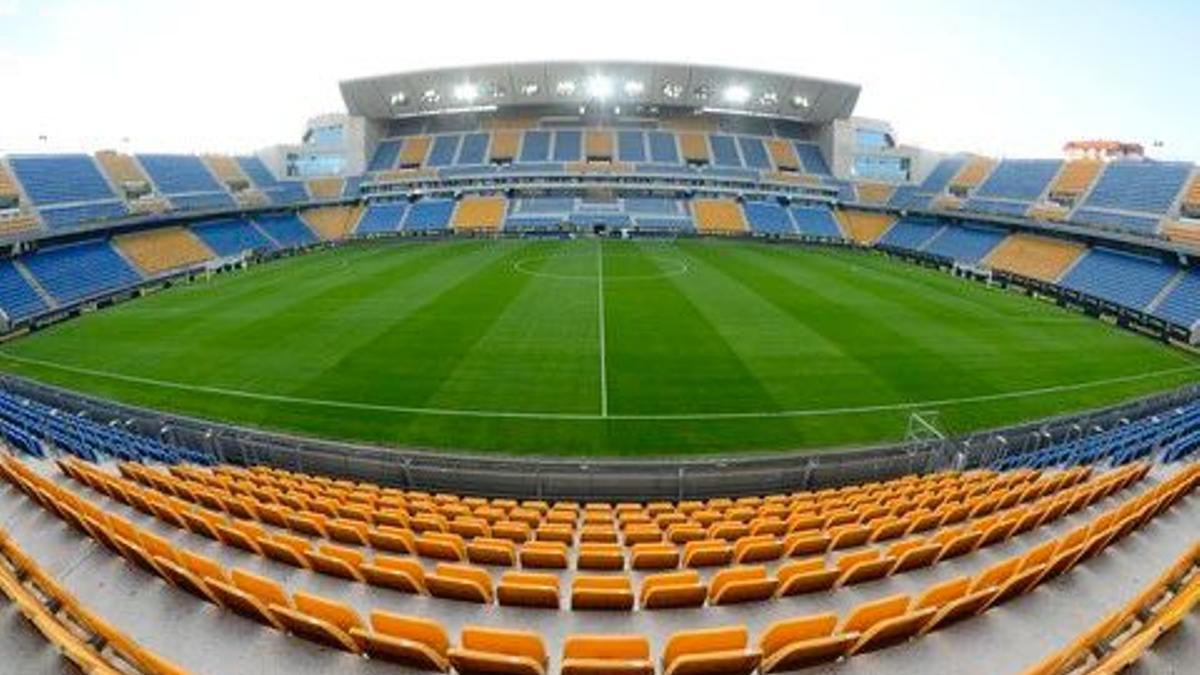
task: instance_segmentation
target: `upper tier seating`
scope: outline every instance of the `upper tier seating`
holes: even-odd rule
[[[818,175],[831,175],[826,161],[820,149],[816,144],[797,142],[794,147],[806,173]]]
[[[206,155],[201,158],[212,173],[223,183],[227,186],[235,186],[249,185],[249,179],[234,158],[227,155]]]
[[[623,162],[646,162],[646,132],[623,129],[617,132],[617,159]]]
[[[332,177],[328,178],[308,179],[305,184],[309,194],[313,199],[320,200],[335,200],[340,198],[343,194],[345,190],[345,181],[341,178]]]
[[[96,160],[106,174],[113,185],[120,186],[124,184],[137,184],[147,186],[151,185],[149,179],[135,161],[132,156],[110,150],[104,150],[96,153]]]
[[[9,158],[9,165],[24,189],[26,194],[35,206],[89,202],[112,200],[118,197],[101,174],[92,158],[82,154],[65,155],[19,156]]]
[[[431,138],[427,136],[414,136],[405,138],[400,152],[398,166],[401,168],[423,166],[430,149],[432,142]]]
[[[458,154],[454,163],[458,165],[482,165],[488,161],[488,149],[491,138],[491,134],[484,132],[478,132],[464,135]]]
[[[1006,236],[1007,232],[984,226],[966,223],[961,225],[954,225],[946,228],[925,246],[925,252],[946,257],[963,263],[976,264],[986,257]]]
[[[1079,208],[1070,216],[1070,220],[1077,223],[1101,226],[1111,228],[1131,230],[1148,234],[1155,234],[1160,230],[1161,219],[1156,216],[1142,216],[1125,213],[1117,213],[1086,208]]]
[[[356,233],[360,235],[397,232],[408,209],[408,204],[404,202],[391,202],[387,203],[373,203],[368,206],[358,222]]]
[[[930,220],[913,217],[905,217],[900,219],[878,240],[878,244],[916,251],[924,250],[926,245],[945,227],[936,220]]]
[[[519,158],[519,162],[545,162],[550,160],[551,142],[552,137],[550,131],[538,130],[529,130],[524,132]]]
[[[552,157],[554,162],[573,162],[582,160],[582,132],[575,130],[562,130],[554,132],[554,147]]]
[[[10,321],[18,321],[39,313],[48,308],[47,304],[29,282],[17,269],[14,262],[10,260],[0,261],[0,306],[4,311]]]
[[[0,163],[0,199],[7,199],[15,201],[20,197],[20,188],[4,164]]]
[[[1060,285],[1134,309],[1143,310],[1159,294],[1170,279],[1176,272],[1177,268],[1158,260],[1102,248],[1092,248],[1063,278]]]
[[[403,223],[403,231],[440,231],[448,228],[455,206],[455,201],[447,199],[424,199],[411,205]]]
[[[1163,232],[1170,240],[1190,247],[1196,249],[1200,249],[1200,225],[1190,223],[1173,221],[1167,221],[1163,227]]]
[[[383,141],[378,144],[368,166],[367,170],[371,172],[391,170],[396,167],[402,141],[398,139],[389,139]]]
[[[921,189],[919,186],[907,185],[899,185],[894,191],[888,202],[888,206],[899,209],[927,209],[933,198],[929,195],[923,195],[919,194]]]
[[[740,234],[746,232],[748,228],[745,217],[737,202],[731,199],[695,199],[692,204],[696,227],[699,232],[707,234]]]
[[[822,206],[791,206],[789,212],[799,232],[803,235],[836,239],[840,239],[844,237],[832,212],[829,208]]]
[[[952,189],[966,191],[979,186],[989,176],[996,164],[995,160],[985,157],[971,157],[959,170],[948,185]]]
[[[795,234],[795,228],[786,209],[776,202],[756,201],[747,201],[742,206],[747,221],[751,230],[759,234],[774,235]]]
[[[138,155],[138,159],[162,194],[168,195],[210,192],[221,192],[222,188],[198,157],[189,155],[143,154]]]
[[[467,231],[498,232],[504,223],[505,214],[507,209],[507,200],[503,197],[475,196],[467,196],[460,200],[455,211],[452,222],[453,228],[457,231]]]
[[[50,229],[68,229],[83,223],[121,218],[129,214],[128,210],[123,202],[114,200],[66,206],[44,207],[38,210],[43,221]]]
[[[695,132],[685,132],[678,135],[679,143],[682,155],[684,161],[688,163],[708,164],[710,161],[708,144],[706,134]]]
[[[649,146],[649,160],[654,163],[677,164],[681,162],[677,144],[677,138],[674,133],[658,131],[651,131],[646,134]],[[637,161],[622,156],[621,161]]]
[[[1023,233],[1013,233],[996,247],[986,261],[989,266],[1026,277],[1052,283],[1057,282],[1062,275],[1086,250],[1085,245],[1069,240],[1049,238]]]
[[[426,163],[429,167],[438,167],[447,166],[453,164],[456,156],[458,154],[462,136],[455,134],[449,135],[440,135],[435,138]]]
[[[961,156],[956,156],[942,159],[919,186],[919,192],[923,194],[936,194],[944,191],[966,162],[968,158]]]
[[[44,250],[22,257],[21,262],[35,278],[40,286],[53,296],[59,303],[66,304],[138,283],[140,276],[104,239],[80,243]]]
[[[318,239],[310,228],[294,213],[253,216],[253,220],[270,238],[284,248],[305,246],[317,243]]]
[[[1058,160],[1018,159],[1004,159],[993,171],[975,193],[976,197],[983,197],[1018,200],[1022,202],[1032,202],[1040,198],[1062,167],[1062,162]]]
[[[238,156],[236,160],[241,170],[252,182],[257,188],[268,189],[276,186],[280,183],[258,156]]]
[[[321,239],[328,241],[336,241],[346,238],[355,229],[362,212],[362,207],[337,206],[308,209],[299,215]]]
[[[735,140],[732,136],[720,134],[710,134],[709,141],[711,146],[714,166],[721,167],[741,168],[743,165]]]
[[[1179,194],[1192,169],[1191,164],[1174,162],[1130,161],[1118,161],[1109,164],[1084,203],[1084,207],[1130,211],[1157,214],[1166,214]]]
[[[885,183],[859,182],[856,186],[858,199],[863,203],[879,205],[886,204],[891,198],[895,190],[896,186]]]
[[[744,136],[737,136],[737,142],[746,167],[754,169],[769,170],[773,169],[770,156],[762,139],[754,137]]]
[[[493,162],[509,162],[514,161],[517,155],[517,151],[521,142],[521,133],[513,130],[499,130],[491,133],[491,139],[489,159]]]
[[[782,139],[769,139],[767,143],[768,150],[776,169],[782,171],[797,171],[801,170],[800,160],[796,152],[796,148],[789,141]]]
[[[1183,211],[1187,214],[1200,217],[1200,172],[1196,172],[1184,193],[1181,203]],[[4,179],[0,176],[0,183]]]
[[[854,241],[862,245],[872,245],[893,226],[896,220],[894,215],[886,213],[852,210],[847,209],[834,212],[842,225],[842,230]]]
[[[212,252],[190,231],[181,227],[164,227],[156,229],[115,236],[113,241],[120,251],[148,277],[165,272],[194,266],[212,258]]]
[[[205,244],[219,256],[228,257],[240,255],[247,252],[272,250],[278,247],[247,219],[233,218],[192,224],[191,229]]]
[[[614,157],[614,147],[615,145],[613,132],[608,130],[588,130],[585,134],[585,160],[611,161]]]
[[[1020,218],[1030,209],[1030,203],[995,199],[987,199],[972,197],[963,202],[962,209],[978,213],[991,214]]]
[[[1071,160],[1065,164],[1050,188],[1050,194],[1064,198],[1073,199],[1079,197],[1090,189],[1096,178],[1104,168],[1104,163],[1099,160],[1085,160]]]
[[[1200,272],[1193,268],[1185,272],[1178,282],[1167,294],[1154,310],[1152,314],[1186,327],[1192,327],[1200,318]]]

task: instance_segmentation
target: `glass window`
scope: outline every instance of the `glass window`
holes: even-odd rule
[[[304,177],[318,176],[339,175],[342,171],[344,160],[341,155],[331,154],[300,154],[288,157],[288,175]]]
[[[853,167],[853,172],[856,177],[860,178],[893,182],[907,181],[909,177],[909,159],[907,158],[872,155],[856,155]]]
[[[891,137],[886,133],[879,131],[867,129],[856,129],[856,145],[861,148],[889,148],[894,147]]]
[[[343,127],[340,125],[331,125],[329,126],[315,127],[309,130],[304,139],[304,145],[310,145],[320,146],[339,145],[343,142]]]

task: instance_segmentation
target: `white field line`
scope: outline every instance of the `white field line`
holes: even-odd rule
[[[606,315],[604,297],[603,240],[598,240],[597,253],[598,339],[599,347],[599,374],[601,405],[600,417],[605,418],[609,417],[608,404],[608,394],[606,352]]]
[[[1179,373],[1200,371],[1200,364],[1118,377],[1015,391],[963,397],[860,406],[767,411],[641,414],[613,414],[606,417],[596,414],[415,407],[299,397],[183,383],[79,367],[19,356],[0,351],[0,358],[19,363],[99,378],[169,389],[255,400],[329,408],[432,416],[548,420],[593,421],[605,419],[623,421],[697,421],[735,419],[755,419],[849,415],[991,402],[1035,397],[1103,387],[1112,384],[1145,380]]]

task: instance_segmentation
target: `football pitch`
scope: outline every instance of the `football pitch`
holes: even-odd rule
[[[1200,361],[1184,353],[1051,305],[867,252],[732,241],[637,242],[589,239],[572,241],[456,240],[433,243],[386,241],[314,253],[175,288],[51,327],[0,347],[0,369],[120,401],[260,428],[395,446],[533,453],[634,456],[864,445],[902,439],[913,411],[935,412],[943,433],[954,434],[1114,403],[1200,379]]]

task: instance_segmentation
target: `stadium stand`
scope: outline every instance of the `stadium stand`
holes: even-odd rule
[[[885,183],[861,182],[856,184],[857,194],[860,201],[867,204],[878,205],[883,205],[888,203],[892,196],[897,186]]]
[[[649,150],[649,161],[656,163],[669,164],[680,164],[680,158],[676,135],[672,133],[659,131],[651,131],[646,134]],[[626,157],[622,154],[621,161],[638,161]]]
[[[174,209],[184,210],[231,208],[235,206],[233,199],[214,178],[199,157],[186,155],[144,154],[137,156],[138,161],[156,186],[157,192],[167,197]]]
[[[455,208],[455,201],[446,199],[425,199],[414,203],[408,209],[402,227],[403,231],[418,232],[439,231],[446,230],[449,226],[451,218]]]
[[[1064,287],[1097,297],[1137,310],[1144,310],[1159,294],[1176,272],[1176,268],[1159,260],[1103,248],[1092,248],[1066,274],[1060,282]]]
[[[799,232],[803,235],[833,239],[843,239],[844,236],[832,211],[828,207],[804,206],[793,206],[789,208],[789,213]]]
[[[1082,244],[1069,240],[1044,237],[1026,233],[1014,233],[1001,242],[984,261],[988,266],[1026,277],[1050,283],[1056,283],[1062,276],[1083,254],[1086,249]]]
[[[1179,278],[1153,310],[1152,314],[1189,328],[1193,327],[1200,318],[1200,272],[1194,269],[1190,269],[1181,274]]]
[[[996,199],[986,199],[975,197],[970,197],[961,205],[963,209],[983,214],[990,214],[1021,218],[1030,208],[1030,203]]]
[[[325,201],[339,199],[345,191],[345,180],[341,178],[326,178],[310,179],[305,182],[306,189],[312,199]]]
[[[770,156],[762,139],[748,136],[737,136],[736,139],[744,162],[747,167],[752,169],[769,170],[773,169]]]
[[[1193,176],[1183,194],[1181,201],[1181,210],[1185,216],[1191,216],[1200,217],[1200,172],[1193,172]],[[0,176],[0,183],[4,179]]]
[[[49,308],[48,304],[31,284],[29,280],[16,268],[16,263],[11,260],[0,261],[0,307],[11,322],[21,321],[38,314]]]
[[[963,167],[967,160],[966,156],[956,156],[942,159],[926,177],[919,186],[919,192],[923,194],[937,194],[945,191],[951,181]]]
[[[835,211],[835,215],[841,224],[841,229],[852,240],[861,245],[872,245],[890,229],[896,221],[896,217],[888,213],[846,209]]]
[[[344,239],[357,228],[363,211],[362,207],[335,206],[308,209],[300,213],[301,219],[322,239],[328,241],[335,241]]]
[[[511,162],[515,160],[519,146],[521,142],[521,133],[511,130],[502,130],[491,133],[491,139],[489,159],[493,162]]]
[[[370,172],[376,172],[390,170],[396,167],[399,156],[402,141],[398,139],[390,139],[380,142],[377,146],[367,169]]]
[[[554,132],[552,160],[556,162],[576,162],[583,159],[582,144],[582,132],[578,130],[560,130]]]
[[[377,234],[398,231],[401,220],[407,211],[407,201],[390,201],[388,202],[372,202],[363,207],[359,207],[360,215],[356,215],[352,218],[354,234]]]
[[[736,201],[729,199],[694,199],[692,205],[696,228],[700,232],[706,234],[740,234],[748,231],[748,225],[740,207]]]
[[[896,209],[923,209],[928,208],[932,200],[931,195],[923,195],[918,193],[921,187],[910,185],[899,185],[894,191],[888,203],[888,206]]]
[[[261,229],[272,240],[283,248],[301,247],[317,243],[318,239],[310,228],[294,213],[258,215],[253,217],[253,223]]]
[[[751,231],[758,234],[769,235],[777,235],[794,234],[796,230],[787,210],[778,203],[762,201],[746,201],[742,206],[746,221]]]
[[[113,238],[113,243],[128,260],[138,267],[145,276],[150,277],[166,272],[192,267],[212,258],[212,253],[190,230],[175,226],[119,235]]]
[[[111,150],[103,150],[96,153],[97,162],[108,178],[111,184],[116,186],[131,185],[143,187],[148,187],[150,183],[149,179],[131,156]]]
[[[770,155],[776,171],[797,171],[801,170],[800,161],[793,144],[783,139],[769,139],[766,143]]]
[[[426,164],[431,167],[440,167],[452,165],[459,152],[460,144],[462,140],[462,136],[457,134],[441,135],[434,138]]]
[[[623,162],[645,162],[647,157],[646,146],[646,135],[643,131],[627,130],[620,130],[617,135],[618,143],[617,152],[619,160]]]
[[[227,155],[205,155],[200,158],[216,178],[228,188],[232,190],[239,190],[249,185],[250,181],[235,159]]]
[[[933,238],[943,231],[945,226],[934,220],[909,216],[901,218],[876,241],[880,245],[916,251],[923,251]]]
[[[803,166],[803,170],[807,173],[817,175],[831,175],[826,160],[819,147],[813,144],[797,142],[794,145],[797,155]]]
[[[452,226],[455,231],[492,232],[498,232],[503,226],[507,209],[507,200],[503,197],[468,196],[459,201],[453,215]]]
[[[592,161],[611,161],[614,157],[614,141],[613,132],[606,130],[589,130],[585,132],[585,159]]]
[[[1107,209],[1164,215],[1171,208],[1189,176],[1191,172],[1191,165],[1177,162],[1129,161],[1111,162],[1082,205],[1090,209]]]
[[[192,231],[215,253],[221,257],[238,256],[248,252],[273,250],[278,246],[264,235],[262,231],[244,218],[232,218],[196,223],[191,226]]]
[[[743,166],[737,145],[732,136],[721,134],[710,134],[709,141],[712,151],[714,167],[740,168]]]
[[[399,155],[398,168],[409,168],[420,167],[424,165],[432,144],[432,139],[427,136],[412,136],[404,139]]]
[[[77,153],[77,155],[14,156],[9,158],[9,165],[25,190],[26,194],[35,206],[41,206],[71,203],[100,202],[115,199],[116,195],[100,173],[91,157]]]
[[[140,277],[126,261],[104,240],[95,240],[46,249],[21,257],[21,264],[33,275],[39,286],[51,295],[62,305],[82,300],[131,285],[139,281]]]
[[[1174,221],[1167,220],[1163,225],[1162,230],[1166,237],[1172,241],[1200,250],[1200,225],[1186,222]]]
[[[1021,159],[1005,159],[1000,162],[974,194],[978,197],[1012,200],[1025,203],[1034,202],[1043,196],[1050,184],[1062,168],[1062,162],[1055,160]]]
[[[1070,217],[1071,222],[1089,225],[1096,225],[1110,228],[1130,230],[1145,234],[1155,234],[1160,230],[1161,218],[1154,216],[1144,216],[1125,213],[1118,213],[1087,208],[1077,208]]]
[[[948,186],[951,191],[965,193],[981,185],[989,176],[996,165],[996,161],[990,158],[978,156],[969,157],[950,181]]]
[[[1006,236],[1007,232],[980,224],[970,222],[947,227],[926,244],[924,250],[928,253],[952,259],[961,263],[974,265],[984,259]]]
[[[551,143],[552,137],[551,132],[542,130],[528,130],[523,133],[519,161],[524,163],[537,162],[546,162],[550,160],[551,154]]]
[[[467,134],[464,136],[454,163],[456,165],[477,165],[486,164],[491,134],[481,132]]]
[[[1049,195],[1072,203],[1089,191],[1105,167],[1102,161],[1096,160],[1074,160],[1066,163],[1051,185]]]
[[[710,160],[708,143],[706,134],[695,132],[687,132],[678,134],[678,141],[684,163],[701,164],[708,164]]]

